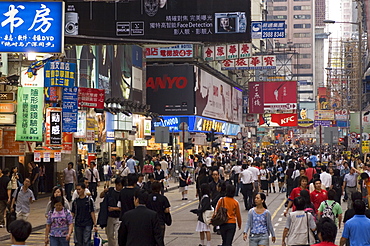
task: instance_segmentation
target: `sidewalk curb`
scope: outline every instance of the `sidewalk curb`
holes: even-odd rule
[[[46,225],[44,224],[42,225],[35,226],[32,228],[32,232],[38,231],[44,229],[45,229]],[[10,234],[6,234],[8,235],[0,236],[0,241],[3,241],[10,240]],[[165,193],[169,191],[172,191],[178,189],[178,186],[176,185],[174,186],[168,187],[167,191],[165,191]],[[99,207],[96,211],[96,213],[99,213],[100,209]],[[39,199],[41,198],[48,197],[46,196],[42,196],[44,197],[39,197]]]

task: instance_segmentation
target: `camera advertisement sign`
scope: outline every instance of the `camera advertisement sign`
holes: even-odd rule
[[[100,1],[66,0],[65,30],[65,34],[70,35],[82,35],[99,37],[145,39],[151,39],[173,41],[229,42],[242,41],[250,41],[251,13],[251,4],[250,0],[232,0],[228,1],[218,0],[190,0],[186,1],[158,0]]]
[[[61,53],[63,50],[63,34],[64,2],[30,2],[6,1],[0,3],[0,52],[29,52],[52,53]]]

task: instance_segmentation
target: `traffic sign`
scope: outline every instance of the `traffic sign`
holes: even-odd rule
[[[237,134],[237,140],[242,140],[242,134],[243,133],[239,132]]]
[[[252,146],[253,145],[249,142],[246,142],[244,145],[244,146],[246,149],[250,149]]]
[[[350,134],[350,138],[355,139],[357,138],[357,133],[355,132],[351,132]]]

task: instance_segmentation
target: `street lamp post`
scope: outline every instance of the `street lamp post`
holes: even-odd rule
[[[339,22],[332,20],[325,20],[322,22],[329,24],[333,24],[337,23],[344,24],[350,24],[357,25],[358,27],[358,35],[359,39],[358,46],[358,86],[359,93],[358,96],[359,114],[360,120],[359,118],[360,130],[360,148],[359,146],[360,155],[362,155],[362,142],[363,136],[362,138],[363,132],[363,121],[362,112],[363,114],[362,107],[362,95],[363,91],[362,76],[362,26],[361,21],[357,22]]]

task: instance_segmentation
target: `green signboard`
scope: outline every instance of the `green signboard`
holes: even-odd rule
[[[43,141],[42,122],[43,124],[43,87],[18,87],[17,106],[16,129],[16,141]]]

